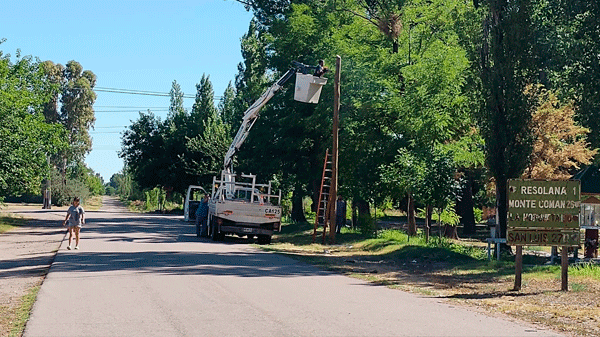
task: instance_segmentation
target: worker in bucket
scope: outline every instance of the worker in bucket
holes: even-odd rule
[[[330,70],[326,67],[324,67],[324,60],[319,60],[318,65],[313,76],[320,77]]]

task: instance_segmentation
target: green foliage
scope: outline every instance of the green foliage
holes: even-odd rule
[[[540,31],[540,39],[538,43],[542,45],[540,59],[544,61],[544,65],[547,70],[543,73],[548,75],[547,81],[542,84],[562,93],[562,99],[575,100],[578,110],[577,119],[585,127],[591,130],[588,139],[592,148],[600,148],[600,72],[598,68],[598,56],[600,52],[600,41],[597,37],[600,30],[600,5],[597,1],[577,0],[540,0],[532,18],[535,25]]]
[[[529,125],[532,113],[533,102],[525,93],[526,86],[535,81],[536,73],[540,65],[536,63],[536,28],[532,23],[533,0],[521,0],[510,2],[503,0],[486,0],[482,2],[486,11],[482,29],[484,33],[480,50],[473,49],[472,65],[479,73],[482,86],[482,95],[485,99],[485,105],[478,115],[479,126],[486,145],[486,162],[490,172],[494,178],[497,186],[498,211],[500,218],[501,238],[506,236],[507,193],[505,187],[508,179],[520,177],[527,165],[529,156],[532,152],[533,138]]]
[[[49,99],[52,88],[43,81],[43,75],[40,69],[39,63],[29,56],[23,58],[18,51],[15,63],[11,62],[10,55],[4,55],[0,50],[0,159],[0,196],[15,195],[21,195],[27,193],[37,193],[42,180],[49,172],[47,157],[65,148],[64,136],[66,131],[59,125],[46,123],[41,113],[44,102]]]
[[[460,221],[460,217],[454,211],[455,206],[454,203],[450,203],[443,208],[441,214],[439,211],[440,209],[435,208],[432,215],[432,220],[434,221],[453,226],[457,226]]]
[[[112,186],[108,184],[106,184],[105,187],[105,195],[112,196],[116,195],[116,189]]]
[[[402,231],[392,229],[380,231],[375,238],[366,240],[364,245],[365,249],[372,251],[380,251],[384,249],[389,252],[394,252],[393,254],[399,259],[416,259],[420,260],[424,259],[444,261],[450,259],[457,261],[484,261],[488,258],[486,251],[480,247],[472,246],[468,245],[442,237],[431,237],[428,243],[422,235],[409,238],[407,234]]]
[[[158,186],[183,194],[189,185],[210,185],[213,176],[218,174],[222,166],[222,160],[230,142],[228,126],[223,123],[214,105],[214,93],[208,76],[204,75],[197,87],[196,100],[190,114],[183,107],[183,94],[179,85],[174,81],[171,91],[171,105],[166,120],[162,121],[150,112],[140,113],[140,117],[125,132],[122,138],[122,149],[120,153],[134,182],[142,189],[152,189]],[[126,193],[131,197],[130,190]]]
[[[582,264],[577,264],[569,266],[569,274],[573,276],[588,277],[600,280],[600,265],[592,263],[584,263]]]
[[[456,197],[460,189],[460,181],[455,178],[456,168],[451,155],[438,149],[434,149],[430,152],[423,149],[411,152],[407,149],[401,149],[396,157],[394,162],[382,168],[383,173],[382,180],[389,185],[391,190],[396,192],[397,196],[408,192],[413,194],[416,200],[421,202],[426,205],[430,205],[444,210]]]
[[[41,63],[41,69],[43,73],[43,82],[53,88],[49,100],[45,102],[43,112],[47,122],[60,123],[67,129],[66,140],[69,145],[52,158],[53,163],[65,174],[68,166],[83,162],[85,155],[90,152],[93,144],[88,130],[95,124],[95,116],[93,105],[96,99],[96,95],[93,89],[96,83],[96,76],[91,70],[84,70],[81,64],[73,60],[68,62],[65,66],[48,61]]]
[[[145,210],[150,211],[158,210],[165,211],[166,193],[163,189],[157,187],[153,189],[145,192]]]
[[[52,200],[53,204],[60,206],[70,205],[74,197],[79,197],[83,204],[91,195],[90,191],[82,180],[69,176],[65,179],[60,172],[54,170],[51,178]]]
[[[73,166],[68,168],[68,178],[81,181],[87,188],[90,194],[94,196],[103,195],[105,192],[104,184],[101,176],[88,167],[82,163],[78,163]]]
[[[477,223],[481,223],[483,220],[483,210],[479,208],[473,208],[474,218],[475,216],[475,222]]]
[[[144,195],[141,191],[137,183],[133,179],[132,175],[126,167],[121,172],[114,174],[110,179],[109,186],[115,189],[116,194],[123,200],[140,200],[144,198]]]

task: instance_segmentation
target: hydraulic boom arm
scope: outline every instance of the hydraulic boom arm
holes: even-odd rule
[[[280,79],[263,93],[258,100],[253,103],[245,112],[242,121],[242,123],[235,137],[226,154],[224,161],[224,170],[228,173],[233,173],[233,158],[236,153],[244,142],[248,135],[250,130],[258,118],[260,110],[282,87],[297,71],[305,71],[305,69],[312,68],[294,61],[294,67],[290,68]]]

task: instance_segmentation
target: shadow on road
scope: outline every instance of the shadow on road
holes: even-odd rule
[[[249,243],[247,239],[228,237],[222,242],[214,242],[209,239],[196,237],[194,224],[181,221],[182,217],[146,214],[99,212],[89,212],[86,224],[82,227],[82,240],[96,239],[106,242],[126,242],[132,245],[143,244],[140,249],[129,247],[127,252],[89,252],[84,249],[74,252],[58,256],[53,263],[52,272],[97,273],[119,271],[134,271],[140,273],[156,273],[168,275],[236,275],[242,277],[289,277],[311,275],[330,275],[325,272],[280,255],[259,251],[245,250],[241,252],[235,249],[230,252],[212,252],[208,245],[243,245]],[[24,256],[17,259],[0,261],[0,278],[20,276],[22,266],[42,266],[48,264],[48,259]],[[198,251],[194,251],[194,242],[198,242]],[[57,231],[67,231],[62,227],[57,227]]]
[[[243,277],[286,277],[324,275],[331,275],[329,273],[312,268],[287,258],[273,254],[259,252],[255,253],[212,253],[190,252],[121,252],[107,253],[81,252],[74,254],[69,254],[67,258],[55,261],[52,272],[87,272],[92,273],[118,271],[134,271],[140,273],[146,273],[172,275],[211,275],[224,276],[233,275]]]

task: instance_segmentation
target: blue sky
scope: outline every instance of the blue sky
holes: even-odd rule
[[[20,0],[4,4],[0,13],[0,39],[5,38],[7,42],[0,44],[0,50],[14,56],[17,49],[21,50],[22,55],[30,55],[65,65],[70,59],[79,62],[85,70],[92,70],[97,76],[96,88],[114,88],[168,93],[174,80],[180,84],[184,93],[193,96],[196,91],[195,87],[204,73],[209,75],[217,96],[221,96],[229,81],[233,81],[237,70],[237,65],[242,59],[240,49],[240,39],[247,30],[252,14],[245,11],[244,6],[232,0],[160,1],[132,0],[108,1],[34,1]],[[161,97],[110,93],[97,91],[95,130],[91,131],[93,139],[93,149],[86,159],[86,163],[107,181],[124,166],[117,154],[121,147],[121,132],[139,116],[137,111],[145,111],[148,107],[158,116],[165,118],[170,101],[168,97]],[[190,109],[194,99],[184,99],[185,108]]]

